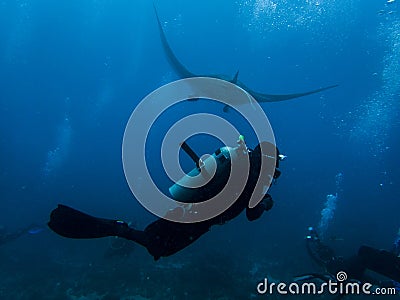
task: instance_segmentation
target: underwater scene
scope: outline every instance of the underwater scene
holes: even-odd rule
[[[398,299],[400,294],[400,138],[400,0],[221,0],[215,1],[147,0],[0,0],[0,299],[30,300],[41,299],[79,300],[214,299]]]

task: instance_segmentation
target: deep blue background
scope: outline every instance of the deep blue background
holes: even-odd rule
[[[272,211],[255,223],[248,223],[243,216],[209,234],[185,251],[201,252],[204,247],[222,248],[221,252],[235,257],[249,251],[256,260],[268,254],[267,259],[284,265],[295,262],[303,272],[309,265],[304,262],[303,237],[307,226],[318,224],[327,193],[336,193],[335,175],[340,172],[345,176],[329,234],[345,239],[332,244],[344,254],[353,253],[361,242],[380,248],[389,248],[399,226],[399,154],[400,28],[398,2],[352,0],[348,1],[291,1],[277,0],[275,9],[272,1],[208,1],[194,2],[173,0],[155,2],[169,42],[180,60],[194,73],[217,73],[233,75],[240,69],[239,79],[255,90],[267,93],[294,93],[339,83],[338,89],[282,103],[261,104],[271,121],[279,148],[289,157],[282,165],[283,176],[271,190],[276,205]],[[13,230],[31,223],[45,223],[51,210],[59,203],[65,203],[96,215],[137,221],[142,228],[153,218],[133,197],[124,178],[121,157],[121,144],[126,123],[135,106],[151,91],[178,78],[167,61],[162,49],[152,3],[147,1],[60,1],[39,0],[31,2],[0,1],[0,223]],[[69,242],[47,232],[33,238],[27,237],[0,253],[5,256],[15,253],[23,256],[36,247],[46,254],[62,250]],[[220,105],[200,101],[182,104],[177,110],[181,114],[203,111],[212,112],[233,121],[235,114],[224,114]],[[212,152],[219,146],[213,139],[209,144],[193,139],[192,145],[199,153]],[[178,114],[171,114],[155,125],[154,133],[161,135]],[[160,169],[159,184],[165,188],[167,183]],[[155,137],[153,145],[156,154],[160,145]],[[230,243],[229,251],[223,251],[225,243]]]

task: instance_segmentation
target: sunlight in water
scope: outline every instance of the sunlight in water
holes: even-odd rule
[[[43,173],[44,177],[48,177],[61,167],[67,158],[69,151],[71,142],[72,130],[69,118],[67,114],[66,114],[59,128],[58,128],[56,140],[55,147],[49,150],[47,154],[47,158],[45,164],[43,168]],[[67,97],[66,102],[67,106],[69,101]]]
[[[258,18],[263,15],[271,15],[276,12],[277,6],[277,2],[275,2],[272,0],[257,0],[255,4],[253,14],[255,18]]]
[[[25,48],[30,41],[32,33],[31,18],[32,3],[28,1],[21,0],[17,0],[16,3],[17,11],[17,15],[14,20],[14,24],[9,28],[7,28],[7,34],[3,36],[5,44],[3,45],[4,47],[0,48],[0,53],[4,62],[9,63],[20,63],[26,61],[27,52],[26,52]]]
[[[387,150],[386,142],[394,125],[398,124],[398,120],[400,105],[400,81],[398,77],[400,73],[400,21],[396,20],[389,25],[381,23],[379,29],[381,42],[384,43],[386,50],[382,63],[383,68],[381,74],[381,80],[382,84],[380,89],[374,92],[358,110],[356,122],[351,132],[351,138],[367,143],[372,151],[377,155]]]
[[[341,21],[350,22],[355,18],[351,13],[352,9],[359,0],[354,0],[348,1],[342,5],[337,5],[336,1],[332,0],[248,0],[240,3],[240,13],[251,17],[247,27],[249,31],[259,32],[275,32],[280,30],[295,29],[306,29],[318,32],[320,25],[337,21],[336,15],[341,15]]]
[[[109,81],[105,80],[103,80],[101,87],[99,90],[93,106],[89,114],[90,118],[89,117],[91,123],[98,125],[102,115],[104,113],[109,109],[112,104],[115,97],[115,93],[114,89],[112,85]]]

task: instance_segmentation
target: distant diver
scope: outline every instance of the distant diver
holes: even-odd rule
[[[385,287],[398,288],[400,280],[400,260],[399,253],[389,252],[390,251],[376,249],[368,246],[362,245],[359,249],[357,254],[347,258],[335,255],[335,251],[321,241],[315,228],[309,226],[308,233],[305,240],[307,251],[311,258],[321,267],[327,272],[323,273],[313,273],[302,275],[295,277],[295,281],[308,281],[316,279],[326,282],[330,280],[336,281],[336,275],[340,272],[345,272],[347,276],[347,280],[364,283],[367,282],[380,287]],[[371,276],[366,271],[369,270],[375,272],[389,279],[390,280],[381,280]]]
[[[249,202],[254,191],[258,180],[265,173],[261,166],[262,160],[269,159],[274,163],[275,171],[270,179],[275,180],[280,176],[279,159],[284,157],[273,144],[266,142],[260,143],[254,150],[248,149],[244,143],[238,143],[238,147],[234,148],[223,147],[217,150],[214,154],[218,176],[214,176],[206,185],[194,190],[199,192],[194,194],[192,189],[178,190],[180,199],[186,196],[190,201],[193,194],[199,199],[206,199],[222,190],[230,176],[231,165],[236,156],[229,153],[243,153],[243,145],[248,155],[250,166],[249,174],[243,191],[232,205],[223,212],[212,218],[204,221],[193,223],[180,223],[161,218],[148,225],[143,232],[130,227],[125,221],[104,219],[91,216],[64,205],[59,204],[51,213],[48,227],[61,236],[70,238],[85,239],[115,236],[133,241],[145,247],[156,261],[161,257],[169,256],[183,249],[191,244],[210,229],[214,225],[221,225],[238,216],[242,211],[246,210],[247,220],[252,221],[260,218],[264,211],[269,211],[273,205],[273,198],[263,190],[260,195],[263,199],[253,208],[249,208]],[[182,148],[198,163],[198,157],[184,141]],[[192,172],[202,166],[197,165]],[[264,149],[268,149],[266,154]]]
[[[0,246],[18,239],[19,238],[26,234],[35,234],[39,233],[44,230],[40,227],[35,225],[31,225],[13,232],[7,232],[6,228],[4,226],[0,226]]]
[[[339,86],[337,85],[333,85],[305,92],[290,94],[266,94],[257,92],[252,90],[239,80],[238,79],[239,71],[232,77],[224,75],[210,74],[195,74],[189,71],[178,59],[172,50],[168,42],[158,15],[156,8],[154,7],[160,33],[160,36],[162,44],[168,60],[171,65],[178,76],[182,78],[182,79],[194,77],[208,77],[220,79],[225,80],[237,85],[249,93],[256,101],[260,103],[267,102],[278,102],[288,100],[305,96],[313,94],[327,90]],[[230,106],[225,106],[223,111],[227,112],[229,107]],[[193,100],[199,100],[197,99],[190,99]],[[244,104],[243,102],[238,104]]]

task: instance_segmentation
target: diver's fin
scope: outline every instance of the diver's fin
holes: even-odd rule
[[[379,250],[371,247],[365,246],[361,246],[358,251],[358,255],[362,260],[365,267],[373,271],[389,278],[395,281],[400,282],[400,258],[393,253],[389,252],[385,250]]]
[[[49,228],[58,234],[65,237],[81,239],[96,238],[111,236],[118,236],[122,227],[129,227],[126,223],[122,221],[105,219],[94,217],[59,203],[58,207],[51,212],[50,219],[48,223]]]
[[[238,80],[239,70],[238,70],[233,78],[231,82],[232,83],[236,84]]]

